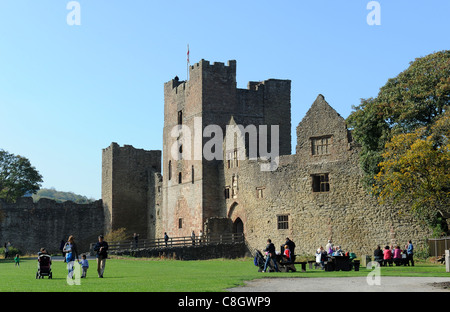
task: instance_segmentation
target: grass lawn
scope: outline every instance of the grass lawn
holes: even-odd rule
[[[285,277],[297,277],[301,278],[320,277],[366,276],[371,271],[362,267],[359,272],[325,272],[321,270],[309,270],[305,273],[298,272],[292,273],[259,273],[257,267],[253,263],[253,259],[226,260],[222,259],[202,261],[185,261],[125,258],[123,259],[107,259],[105,274],[103,280],[97,277],[95,260],[89,260],[90,267],[86,279],[81,279],[81,285],[68,285],[66,281],[67,272],[65,263],[61,261],[54,261],[52,267],[53,279],[36,279],[37,263],[36,259],[22,259],[20,267],[15,267],[12,260],[0,260],[0,292],[222,292],[229,288],[242,285],[244,281],[260,278]],[[381,267],[381,276],[425,276],[450,277],[450,273],[446,273],[444,265],[417,262],[415,267]]]

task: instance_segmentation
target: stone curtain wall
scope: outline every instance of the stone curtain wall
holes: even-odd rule
[[[125,228],[130,236],[137,232],[143,238],[147,238],[148,235],[153,236],[150,231],[154,231],[154,227],[149,230],[149,225],[155,216],[155,186],[154,175],[161,172],[161,151],[149,151],[141,149],[137,149],[129,145],[120,146],[116,143],[112,143],[110,146],[102,151],[102,197],[104,204],[105,214],[106,218],[105,223],[108,229],[113,231],[121,228]],[[152,207],[147,207],[150,202],[153,202]]]
[[[33,203],[32,198],[20,198],[16,204],[10,204],[0,201],[0,240],[2,245],[9,241],[15,247],[26,253],[36,254],[42,246],[52,253],[59,252],[60,243],[62,239],[67,240],[70,234],[74,236],[80,253],[89,251],[89,244],[97,241],[97,236],[104,233],[104,221],[102,201],[100,200],[90,204],[76,204],[72,202],[58,203],[52,200],[46,199],[40,199],[37,203]]]
[[[233,179],[237,181],[235,196],[223,201],[228,217],[234,222],[239,219],[244,223],[244,232],[251,249],[264,249],[267,239],[271,238],[278,250],[288,236],[297,244],[296,254],[312,254],[321,246],[325,247],[329,238],[346,251],[354,251],[357,255],[366,254],[372,255],[378,243],[382,246],[398,243],[403,248],[410,238],[418,249],[425,246],[425,239],[430,233],[426,227],[406,214],[399,215],[394,207],[387,205],[379,205],[374,198],[367,194],[361,183],[362,173],[359,166],[359,148],[351,140],[343,118],[338,115],[320,95],[297,128],[298,138],[296,155],[280,156],[280,164],[277,170],[272,172],[261,172],[259,162],[246,160],[240,162],[239,167],[229,168],[224,164],[223,169],[224,187],[231,186]],[[313,155],[310,138],[325,137],[331,138],[327,154]],[[313,192],[313,175],[328,174],[329,191],[324,192]]]
[[[222,258],[229,259],[241,258],[246,256],[250,256],[250,254],[245,243],[239,244],[217,244],[198,246],[172,247],[164,248],[159,248],[145,249],[111,252],[111,254],[120,255],[124,255],[136,257],[152,258],[161,257],[179,260],[205,260]]]

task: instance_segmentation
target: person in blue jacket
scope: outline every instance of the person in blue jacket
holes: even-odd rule
[[[412,267],[413,265],[414,267],[413,253],[414,247],[411,240],[410,239],[408,245],[407,249],[407,253],[408,263],[410,262]]]

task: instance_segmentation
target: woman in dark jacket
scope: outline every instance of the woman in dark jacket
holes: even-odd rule
[[[380,265],[380,267],[383,263],[383,251],[382,251],[380,246],[378,245],[376,250],[374,252],[374,261],[378,262]]]

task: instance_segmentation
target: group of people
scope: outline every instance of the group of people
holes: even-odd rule
[[[277,262],[275,245],[272,243],[271,239],[268,238],[266,248],[263,250],[266,254],[266,259],[264,267],[263,272],[267,272],[267,269],[271,261],[272,261],[274,268],[276,272],[280,272]],[[282,256],[283,261],[288,265],[292,265],[295,261],[295,243],[286,236],[286,241],[284,245],[283,244],[284,250]],[[294,268],[293,270],[295,270],[295,266]]]
[[[414,251],[414,247],[411,240],[405,245],[403,251],[399,245],[391,246],[385,246],[383,250],[381,250],[379,244],[374,252],[374,261],[378,262],[382,266],[392,266],[394,262],[397,265],[414,266],[414,261],[413,257]]]
[[[60,251],[61,249],[64,259],[67,264],[68,274],[68,278],[71,279],[73,278],[75,260],[80,264],[82,269],[82,273],[81,278],[85,278],[89,267],[89,263],[84,253],[81,257],[81,262],[79,259],[79,255],[77,245],[73,236],[71,235],[65,243],[64,239],[61,243]],[[104,239],[103,235],[98,236],[98,241],[94,247],[94,251],[96,252],[97,268],[98,277],[103,279],[103,274],[105,269],[106,261],[108,254],[108,243]]]
[[[332,256],[332,257],[341,256],[349,256],[351,260],[357,256],[355,254],[350,252],[346,252],[342,249],[341,245],[337,245],[335,246],[332,242],[332,240],[328,240],[328,242],[325,247],[321,246],[317,249],[315,253],[316,261],[316,265],[323,269],[325,268],[325,261],[327,261],[327,257]]]
[[[410,266],[414,266],[413,253],[414,255],[414,247],[410,239],[408,245],[407,243],[402,251],[399,245],[391,246],[385,246],[383,251],[379,245],[374,252],[374,261],[378,262],[381,266],[392,266],[392,264]],[[324,269],[325,265],[325,262],[329,256],[348,256],[351,258],[355,258],[356,254],[349,252],[344,252],[340,245],[334,245],[331,240],[329,240],[325,247],[321,246],[315,252],[316,265]],[[277,253],[274,245],[270,239],[268,239],[266,247],[264,251],[266,254],[266,258],[263,272],[266,272],[271,260],[275,271],[279,272],[279,270],[276,258]],[[285,243],[281,249],[285,249],[281,255],[284,262],[293,264],[295,261],[295,256],[294,252],[295,248],[295,243],[287,237]]]

